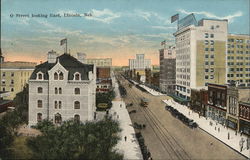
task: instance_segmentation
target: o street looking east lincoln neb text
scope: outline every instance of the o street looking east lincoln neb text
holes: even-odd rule
[[[10,17],[25,18],[56,18],[71,17],[79,17],[92,16],[92,14],[90,13],[58,13],[42,14],[32,14],[34,13],[30,14],[15,14],[11,13],[10,16]]]

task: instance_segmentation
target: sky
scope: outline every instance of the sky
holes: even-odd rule
[[[86,53],[87,58],[112,58],[114,66],[128,65],[128,59],[135,58],[135,54],[144,53],[146,58],[152,60],[152,64],[159,64],[159,49],[162,48],[161,43],[164,39],[170,45],[174,44],[174,38],[173,34],[176,30],[176,23],[170,23],[171,16],[179,13],[180,19],[194,12],[197,21],[203,18],[222,19],[228,19],[229,23],[228,25],[229,33],[240,34],[249,34],[249,0],[52,0],[1,0],[1,47],[6,60],[11,61],[31,61],[35,62],[46,61],[48,51],[54,50],[59,54],[64,53],[65,46],[60,46],[60,40],[67,38],[70,54],[74,55],[78,52]],[[64,13],[73,14],[80,14],[80,17],[64,17]],[[42,17],[31,17],[32,14],[47,14],[48,18]],[[49,17],[50,14],[60,14],[62,17]],[[30,17],[17,17],[17,14],[28,15]],[[84,13],[91,13],[92,16],[84,16]]]

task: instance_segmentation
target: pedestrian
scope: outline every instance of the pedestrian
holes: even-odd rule
[[[126,143],[127,137],[125,136],[124,138]]]

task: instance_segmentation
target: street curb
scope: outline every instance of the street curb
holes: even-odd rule
[[[216,137],[205,130],[199,127],[197,127],[208,134],[221,142],[227,146],[231,149],[235,151],[244,157],[248,160],[250,160],[250,157],[248,157],[243,154],[237,150],[233,148],[229,145],[224,142]],[[250,153],[250,150],[249,151]]]

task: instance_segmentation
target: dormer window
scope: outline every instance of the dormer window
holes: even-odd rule
[[[43,73],[42,72],[38,72],[37,75],[37,80],[43,80]]]
[[[58,80],[58,73],[55,72],[54,75],[54,80]]]
[[[59,80],[63,80],[64,78],[63,77],[63,73],[61,71],[59,74]]]
[[[74,74],[74,80],[80,80],[80,72],[79,74],[78,72]]]

